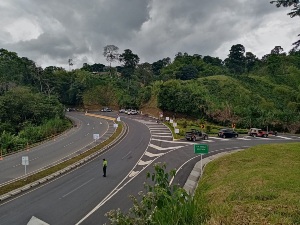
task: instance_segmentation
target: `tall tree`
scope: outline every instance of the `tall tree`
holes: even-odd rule
[[[152,64],[152,70],[154,74],[154,75],[159,76],[161,72],[161,69],[167,66],[171,63],[171,59],[168,57],[166,58],[164,58],[153,63]]]
[[[103,54],[105,58],[106,56],[106,60],[110,63],[110,74],[112,77],[111,63],[117,61],[119,56],[118,52],[119,48],[117,46],[113,45],[108,45],[104,47],[104,51]]]
[[[140,59],[137,54],[135,54],[129,49],[125,49],[123,55],[122,53],[119,57],[120,62],[122,63],[124,68],[123,72],[123,76],[129,78],[131,77],[134,72],[134,71],[136,67],[139,62]]]
[[[284,49],[280,46],[275,46],[274,49],[271,50],[271,54],[275,54],[278,55],[283,53]]]
[[[230,50],[230,52],[228,56],[229,57],[225,59],[225,64],[230,71],[231,72],[235,74],[242,74],[245,70],[245,55],[244,57],[245,52],[245,48],[243,45],[239,44],[235,45],[233,45]]]
[[[246,66],[246,70],[247,72],[251,72],[256,64],[259,60],[254,54],[250,52],[246,52],[245,60]]]

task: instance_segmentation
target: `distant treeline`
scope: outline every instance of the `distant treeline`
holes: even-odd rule
[[[274,129],[278,131],[299,132],[300,126],[300,52],[293,50],[286,54],[280,46],[277,46],[260,59],[250,52],[246,52],[244,45],[238,44],[232,46],[226,59],[222,60],[217,57],[205,56],[197,54],[191,55],[179,52],[172,62],[170,58],[164,58],[152,63],[145,62],[141,64],[138,56],[128,49],[121,54],[115,53],[121,64],[116,67],[111,67],[100,64],[83,64],[82,68],[69,71],[59,67],[50,66],[43,69],[27,58],[19,58],[16,53],[0,49],[0,77],[1,81],[0,94],[4,97],[8,92],[20,87],[27,87],[28,91],[48,99],[57,100],[53,105],[60,105],[77,106],[86,108],[108,106],[116,109],[121,108],[137,108],[152,107],[176,115],[183,115],[228,127],[232,123],[244,128],[255,127]],[[1,119],[1,124],[14,119],[13,118]],[[5,128],[0,131],[13,132]]]

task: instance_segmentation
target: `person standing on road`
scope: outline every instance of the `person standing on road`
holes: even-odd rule
[[[107,161],[106,159],[103,159],[103,177],[106,177]]]

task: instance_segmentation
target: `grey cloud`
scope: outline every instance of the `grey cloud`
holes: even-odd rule
[[[206,0],[92,0],[85,1],[81,0],[53,0],[49,1],[31,0],[13,0],[8,7],[0,9],[3,14],[3,24],[16,19],[28,18],[38,24],[43,33],[35,39],[19,42],[8,45],[2,40],[9,38],[9,34],[0,30],[0,45],[34,60],[39,59],[43,56],[50,59],[49,62],[66,63],[68,57],[77,58],[78,64],[75,66],[82,66],[81,62],[98,63],[106,63],[102,54],[104,46],[111,44],[118,46],[121,51],[127,48],[138,54],[142,61],[152,62],[167,57],[173,57],[179,51],[191,54],[211,55],[225,43],[238,39],[250,32],[254,32],[265,23],[266,17],[271,15],[275,12],[282,11],[282,17],[286,17],[284,9],[278,9],[267,0],[234,0],[228,1]]]

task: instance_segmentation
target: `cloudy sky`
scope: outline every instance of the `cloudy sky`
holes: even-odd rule
[[[50,0],[46,1],[36,0],[0,0],[0,47],[17,53],[22,57],[26,57],[36,62],[40,66],[45,67],[50,65],[68,68],[68,59],[73,59],[74,64],[73,68],[81,68],[83,63],[93,64],[98,63],[108,64],[103,55],[103,47],[112,44],[119,47],[119,54],[126,49],[130,49],[140,57],[140,62],[147,62],[152,63],[167,56],[173,59],[177,52],[186,52],[192,54],[208,55],[225,59],[232,45],[241,44],[245,46],[246,51],[250,51],[260,58],[271,51],[275,46],[282,46],[286,52],[292,48],[291,44],[297,40],[299,31],[298,18],[291,19],[287,14],[291,8],[278,8],[270,4],[270,0],[71,0]]]

